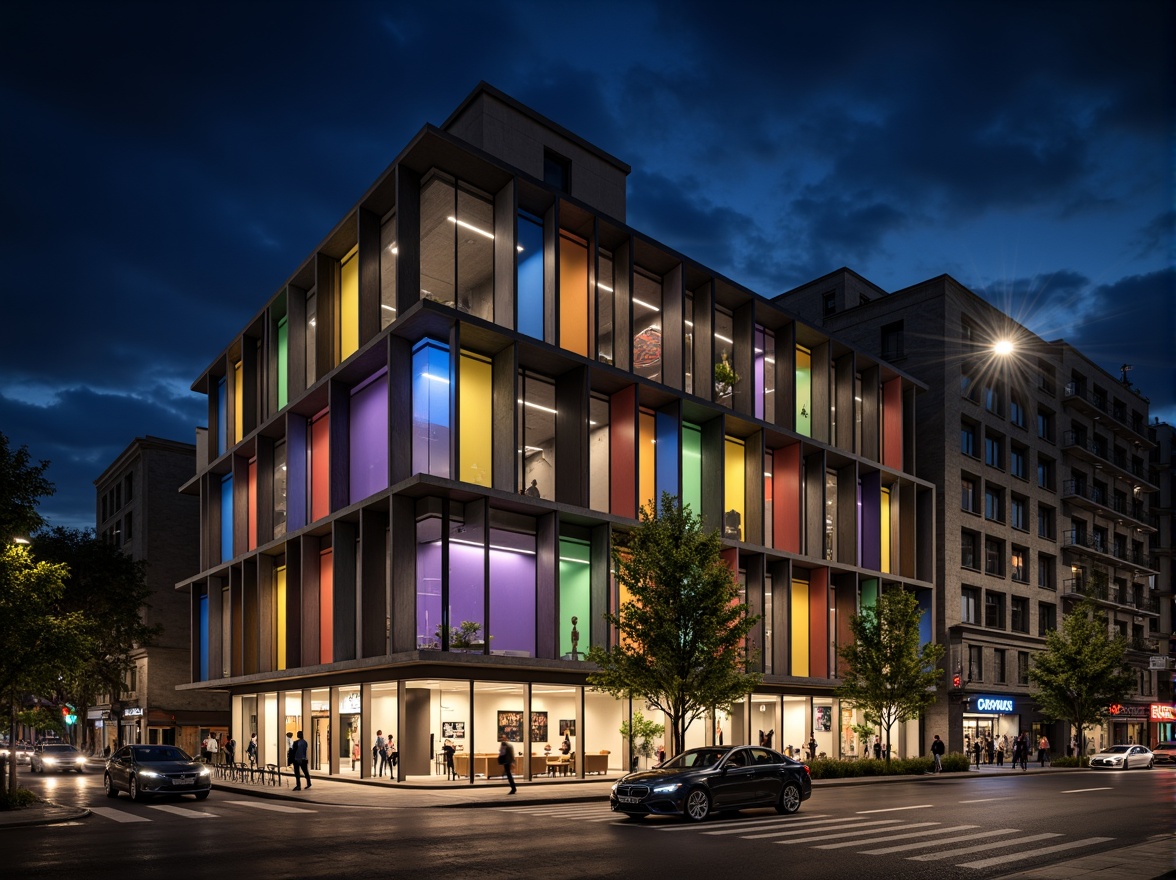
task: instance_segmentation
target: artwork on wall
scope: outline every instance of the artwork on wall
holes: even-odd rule
[[[466,722],[462,721],[453,721],[451,722],[442,722],[442,738],[465,739]]]
[[[507,742],[517,743],[522,741],[522,719],[523,713],[519,711],[499,710],[497,714],[497,721],[498,739],[500,742],[505,735]]]
[[[559,720],[559,728],[560,736],[576,736],[576,724],[574,719],[567,720]]]
[[[814,706],[814,731],[829,732],[832,728],[831,720],[832,716],[832,706]]]
[[[548,713],[545,711],[536,711],[531,713],[531,742],[545,742],[548,738]]]

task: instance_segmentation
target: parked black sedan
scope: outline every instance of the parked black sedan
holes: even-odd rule
[[[811,793],[811,778],[807,766],[770,749],[750,746],[714,746],[687,750],[653,769],[634,772],[622,777],[612,788],[610,803],[611,809],[637,819],[649,815],[679,815],[693,821],[702,821],[714,812],[761,806],[773,806],[781,814],[795,813]]]
[[[155,794],[193,794],[199,800],[207,798],[211,790],[211,773],[204,764],[196,761],[180,748],[168,745],[130,745],[119,749],[108,759],[104,775],[104,788],[108,797],[116,798],[121,790],[126,790],[133,800],[142,800]]]

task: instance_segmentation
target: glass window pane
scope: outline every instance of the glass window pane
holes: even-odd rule
[[[561,537],[559,544],[559,649],[559,656],[568,659],[582,659],[590,647],[590,550],[588,542]]]
[[[601,250],[598,254],[597,297],[597,359],[611,365],[614,361],[614,278],[614,273],[612,255]]]
[[[535,586],[536,570],[536,535],[491,528],[490,534],[489,564],[490,568],[490,602],[489,617],[491,654],[534,657],[536,636]]]
[[[523,376],[523,404],[521,408],[523,445],[521,474],[524,493],[536,497],[554,499],[556,407],[554,383],[549,380],[529,374]]]
[[[593,394],[590,400],[589,442],[590,492],[590,507],[595,510],[608,512],[609,508],[610,457],[609,444],[609,405],[607,399],[599,395]]]
[[[446,345],[426,338],[415,346],[413,356],[413,472],[449,478],[449,404],[450,400],[449,353]]]
[[[588,357],[590,349],[589,340],[591,324],[590,299],[588,293],[588,249],[585,242],[562,232],[559,238],[559,270],[560,274],[559,293],[559,344],[563,349]]]
[[[655,381],[661,381],[662,360],[661,355],[662,325],[661,321],[662,289],[660,280],[640,272],[634,272],[634,292],[632,297],[634,338],[633,343],[633,370],[636,374]]]
[[[518,249],[517,260],[517,314],[516,325],[519,332],[537,339],[543,339],[544,321],[544,274],[543,260],[544,248],[542,220],[525,212],[519,212],[517,234]]]
[[[451,222],[456,224],[458,263],[458,308],[487,320],[493,320],[494,235],[493,208],[490,202],[465,191],[459,191],[457,195],[457,214]]]
[[[381,265],[380,269],[381,299],[380,325],[382,330],[394,321],[397,313],[396,302],[397,280],[396,276],[397,268],[398,248],[395,236],[396,232],[395,214],[381,226]]]
[[[451,184],[438,178],[433,178],[422,187],[420,227],[421,298],[434,300],[450,306],[455,305],[455,247],[456,237],[455,190]]]

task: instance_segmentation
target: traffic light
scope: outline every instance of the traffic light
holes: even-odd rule
[[[959,689],[962,685],[962,675],[958,672],[952,675],[952,688]]]
[[[77,717],[71,710],[72,707],[66,705],[61,706],[61,711],[63,719],[63,723],[68,726],[76,723]]]

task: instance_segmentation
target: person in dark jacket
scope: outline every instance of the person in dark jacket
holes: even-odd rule
[[[515,758],[514,749],[508,741],[507,737],[504,733],[501,738],[500,750],[498,758],[498,762],[503,768],[507,780],[510,786],[510,790],[508,794],[512,795],[516,794],[516,787],[512,772],[512,770]]]
[[[295,781],[294,791],[302,789],[300,774],[306,781],[305,787],[309,789],[311,785],[308,769],[308,743],[304,738],[303,733],[300,729],[293,744],[293,762]]]
[[[942,772],[942,757],[945,753],[945,745],[938,735],[934,735],[934,740],[931,746],[931,752],[934,762],[934,767],[932,772],[937,773]]]

